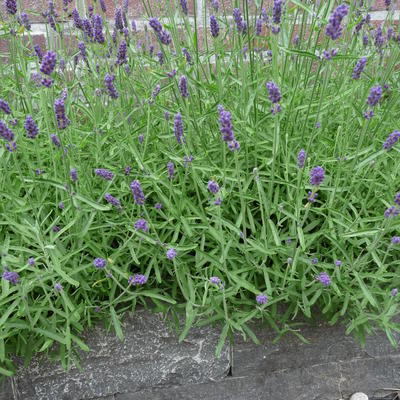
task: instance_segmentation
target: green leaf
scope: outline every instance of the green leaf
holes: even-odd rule
[[[229,330],[230,326],[229,323],[226,322],[223,328],[220,336],[218,342],[216,349],[215,355],[217,359],[220,356],[221,352],[226,340]]]
[[[377,304],[375,299],[368,289],[365,284],[359,276],[357,272],[355,271],[353,271],[353,273],[357,280],[362,291],[367,299],[373,307],[377,307]]]
[[[119,339],[122,341],[124,340],[124,337],[120,323],[120,322],[113,306],[111,306],[110,309],[112,320],[116,333]]]

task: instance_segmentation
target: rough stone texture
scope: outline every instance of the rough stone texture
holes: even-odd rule
[[[81,364],[83,369],[82,373],[74,366],[68,374],[63,371],[58,363],[53,363],[47,360],[41,363],[36,358],[28,369],[21,369],[15,379],[19,395],[17,400],[74,400],[89,399],[164,385],[181,385],[222,379],[229,371],[229,354],[228,347],[224,348],[219,359],[215,359],[214,355],[220,331],[209,327],[192,329],[184,341],[180,343],[160,315],[137,310],[133,320],[128,318],[125,322],[124,331],[125,339],[122,343],[113,333],[106,334],[99,326],[88,333],[86,342],[91,349],[90,353],[83,353]]]
[[[305,364],[302,368],[286,369],[265,374],[258,373],[240,377],[229,377],[219,383],[199,384],[166,388],[160,388],[115,396],[115,400],[241,400],[245,399],[258,400],[333,400],[346,399],[359,388],[370,395],[383,395],[379,388],[390,387],[399,382],[400,374],[400,355],[375,359],[364,359],[333,363],[327,363],[311,366]],[[297,356],[292,355],[291,360]]]
[[[342,362],[360,359],[400,355],[400,351],[392,347],[384,333],[380,332],[367,337],[365,348],[361,348],[359,343],[351,336],[346,336],[344,327],[339,325],[332,326],[322,323],[315,325],[306,325],[295,330],[310,342],[308,344],[301,341],[294,334],[288,333],[275,344],[271,343],[277,334],[271,330],[259,325],[252,327],[261,344],[259,346],[250,341],[244,341],[242,337],[238,335],[235,339],[235,345],[233,357],[233,366],[232,371],[234,376],[243,376],[255,373],[266,373],[289,368],[299,368],[312,365]],[[396,339],[400,344],[400,337],[395,335]]]
[[[13,398],[11,383],[11,382],[8,378],[5,384],[3,384],[0,380],[0,400],[12,400]]]

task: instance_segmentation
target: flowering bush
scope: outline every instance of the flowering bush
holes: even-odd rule
[[[135,21],[128,21],[126,1],[115,13],[115,21],[106,22],[104,1],[92,3],[82,15],[64,0],[65,9],[57,10],[51,2],[43,14],[53,33],[46,38],[46,47],[33,44],[28,10],[19,10],[15,0],[5,0],[7,14],[1,17],[2,36],[9,46],[0,63],[1,217],[0,374],[13,374],[12,354],[23,355],[27,362],[34,353],[54,350],[66,369],[76,358],[76,349],[88,350],[78,335],[99,318],[113,326],[121,339],[120,315],[140,304],[152,304],[157,311],[186,314],[186,324],[181,329],[181,340],[193,324],[220,322],[222,329],[217,355],[228,335],[237,330],[256,340],[248,323],[263,318],[280,335],[290,329],[290,320],[300,313],[309,317],[319,309],[330,323],[341,321],[362,340],[374,325],[384,330],[394,345],[392,333],[400,328],[392,319],[398,314],[400,173],[399,152],[399,82],[400,38],[391,10],[383,24],[374,28],[365,2],[307,2],[275,0],[266,10],[246,1],[230,15],[214,1],[204,17],[207,33],[189,18],[187,1],[166,5],[161,14],[147,8],[147,30],[138,32]],[[72,10],[73,28],[60,23]]]

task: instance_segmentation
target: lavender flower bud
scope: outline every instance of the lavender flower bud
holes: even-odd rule
[[[7,101],[4,100],[0,98],[0,110],[1,110],[6,114],[11,114],[11,109]]]
[[[302,149],[299,151],[297,165],[299,169],[303,168],[305,163],[306,155],[306,153],[304,149]]]
[[[1,120],[0,121],[0,137],[1,137],[5,140],[10,142],[14,140],[14,134],[11,129],[9,129],[5,123]]]
[[[313,168],[310,173],[310,184],[313,186],[317,186],[321,185],[321,184],[325,178],[324,170],[322,167],[318,166],[317,166]]]
[[[62,130],[66,128],[70,123],[70,120],[66,117],[65,110],[65,105],[63,97],[55,100],[54,105],[54,111],[56,116],[58,129]]]
[[[26,132],[28,138],[35,139],[38,134],[39,133],[38,128],[33,119],[31,115],[28,115],[26,118],[24,125]]]
[[[130,276],[128,280],[128,285],[143,285],[147,282],[147,278],[145,275],[139,274],[134,274],[134,277]]]
[[[3,279],[8,281],[13,285],[14,285],[18,284],[20,279],[18,273],[13,271],[8,271],[6,266],[3,267],[3,272],[2,277]]]
[[[268,301],[268,299],[266,295],[264,294],[260,294],[256,296],[256,301],[259,305],[264,304],[266,304]]]
[[[214,38],[218,37],[219,33],[219,27],[217,19],[214,15],[211,15],[210,18],[210,27],[211,33]]]
[[[95,42],[102,44],[105,43],[105,38],[103,32],[103,21],[101,16],[100,15],[96,15],[93,19],[94,19],[94,38]]]
[[[343,27],[342,29],[341,23],[343,19],[348,13],[349,8],[348,7],[344,2],[343,4],[339,5],[333,12],[330,17],[329,22],[326,28],[326,35],[332,39],[333,40],[335,40],[339,38],[342,32]]]
[[[174,131],[176,139],[179,145],[181,145],[186,142],[183,134],[183,132],[182,115],[180,114],[182,113],[178,112],[175,117],[174,120]]]
[[[119,200],[111,195],[112,194],[106,193],[104,197],[107,202],[118,208],[121,208],[121,204]]]
[[[378,85],[371,88],[369,95],[366,102],[369,105],[372,107],[376,106],[377,102],[378,103],[382,96],[382,89],[380,85]]]
[[[106,169],[94,169],[94,174],[100,177],[101,177],[106,180],[112,180],[114,176],[112,172]]]
[[[182,97],[185,98],[189,97],[189,94],[187,84],[187,79],[185,75],[180,76],[179,89]]]
[[[15,15],[17,12],[17,4],[16,0],[5,0],[5,5],[7,13],[11,15]]]
[[[105,78],[105,82],[106,88],[108,93],[112,99],[117,99],[119,96],[119,94],[115,87],[113,82],[114,82],[115,77],[114,75],[110,76],[109,74],[106,74]]]
[[[328,274],[324,272],[321,272],[318,276],[317,278],[319,282],[326,286],[329,286],[331,282],[331,280]]]
[[[188,7],[187,0],[180,0],[180,3],[182,11],[186,16],[188,13]]]
[[[101,258],[95,258],[95,261],[94,259],[93,263],[95,267],[95,268],[99,269],[104,270],[106,266],[106,260],[105,260]]]
[[[211,193],[216,194],[219,192],[219,187],[218,183],[214,180],[209,180],[208,183],[208,189]]]
[[[169,248],[171,249],[168,249],[166,253],[167,259],[171,260],[175,258],[177,254],[176,250],[173,248]]]
[[[130,186],[134,199],[137,205],[143,205],[145,202],[145,197],[143,192],[141,188],[140,182],[137,180],[133,180],[133,181]]]
[[[147,222],[145,219],[141,219],[137,220],[134,226],[135,226],[136,231],[142,230],[143,231],[147,233],[148,233],[149,229]]]
[[[79,179],[78,178],[77,172],[75,168],[72,168],[70,172],[70,177],[73,182],[75,182]]]
[[[363,70],[364,70],[367,60],[367,58],[366,57],[362,57],[357,63],[353,70],[352,77],[355,80],[359,79]]]
[[[400,138],[400,131],[396,130],[395,131],[391,133],[383,144],[383,149],[389,151],[397,142]],[[396,203],[400,205],[400,199],[398,203],[396,201]]]
[[[171,161],[169,161],[167,166],[168,172],[168,176],[170,180],[173,180],[174,178],[174,163]]]
[[[41,65],[40,70],[43,74],[50,76],[51,74],[54,70],[56,63],[56,53],[52,51],[50,51],[46,53],[46,54],[43,58]]]

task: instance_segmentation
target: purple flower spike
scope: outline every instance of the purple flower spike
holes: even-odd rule
[[[95,268],[99,269],[104,270],[106,266],[106,260],[101,258],[95,258],[95,261],[94,259],[93,263],[95,267]]]
[[[43,74],[50,76],[54,70],[56,63],[56,53],[52,51],[48,51],[44,57],[43,57],[41,65],[40,70]]]
[[[212,284],[217,285],[221,284],[221,279],[218,277],[212,276],[214,277],[210,277],[209,282]]]
[[[78,176],[77,172],[75,168],[72,168],[70,172],[70,177],[73,182],[76,182],[78,180]]]
[[[0,98],[0,110],[1,110],[6,114],[11,114],[11,109],[7,101],[4,100]]]
[[[362,57],[357,63],[353,70],[352,77],[354,80],[358,80],[360,77],[365,67],[367,62],[367,58],[366,57]]]
[[[171,161],[169,161],[167,166],[168,172],[168,176],[170,180],[173,180],[174,178],[174,163]]]
[[[127,61],[127,44],[125,40],[122,40],[120,44],[119,49],[117,55],[117,59],[116,64],[118,65],[122,65],[126,63]]]
[[[182,113],[178,112],[175,117],[174,120],[174,131],[176,139],[179,145],[181,145],[186,142],[183,134],[183,132],[182,115],[180,114]]]
[[[395,207],[396,206],[392,206],[387,209],[386,209],[384,213],[384,217],[387,219],[392,218],[396,218],[399,214],[399,208]]]
[[[315,265],[318,263],[318,259],[317,258],[313,258],[311,261],[312,264]]]
[[[54,286],[54,287],[57,292],[61,292],[63,289],[63,287],[60,283],[56,282]]]
[[[143,192],[141,188],[140,182],[137,180],[133,180],[130,186],[134,199],[137,205],[143,205],[145,202],[145,197]]]
[[[180,76],[179,89],[182,97],[185,98],[189,97],[189,94],[187,84],[187,79],[185,75]]]
[[[395,245],[398,244],[400,244],[400,236],[393,236],[391,240],[391,243]]]
[[[167,259],[171,260],[175,258],[177,254],[176,250],[173,248],[169,248],[171,249],[168,249],[166,254],[167,258]]]
[[[61,146],[61,142],[59,138],[54,134],[51,134],[50,137],[52,142],[56,147],[60,148]]]
[[[318,276],[317,278],[319,282],[326,286],[329,286],[331,282],[331,280],[328,274],[324,272],[321,272]]]
[[[256,301],[259,305],[264,304],[266,304],[268,301],[268,299],[266,295],[264,294],[260,294],[256,296]]]
[[[112,194],[106,193],[104,197],[106,201],[115,207],[120,208],[121,208],[121,204],[119,200],[111,195]]]
[[[137,221],[136,222],[134,226],[137,231],[141,230],[147,233],[149,230],[149,228],[146,220],[144,219],[140,219]]]
[[[297,165],[299,169],[303,168],[305,164],[306,157],[306,153],[304,149],[301,149],[298,154]]]
[[[54,105],[54,111],[56,116],[58,129],[62,130],[67,128],[66,127],[70,124],[70,120],[66,117],[64,98],[60,98],[55,100]]]
[[[276,84],[272,81],[266,83],[266,85],[268,92],[270,101],[274,104],[279,102],[281,100],[281,96],[280,91]]]
[[[330,17],[329,22],[326,28],[326,35],[332,39],[333,40],[337,40],[340,36],[342,32],[343,28],[342,29],[341,23],[343,19],[348,13],[349,9],[347,5],[343,3],[343,4],[339,5],[333,12]]]
[[[317,186],[321,185],[321,184],[325,178],[324,170],[322,167],[318,166],[317,166],[313,168],[310,173],[310,184],[313,186]]]
[[[182,11],[185,15],[188,15],[188,5],[187,0],[180,0],[180,3]]]
[[[17,4],[16,0],[5,0],[5,5],[7,13],[11,15],[15,15],[17,12]]]
[[[31,256],[28,260],[28,264],[31,266],[34,266],[35,264],[35,259],[32,257]]]
[[[4,269],[3,271],[2,278],[5,280],[9,281],[11,284],[15,285],[19,283],[19,276],[17,272],[12,271],[8,271],[6,266],[4,266],[3,269]]]
[[[105,79],[105,84],[107,91],[109,95],[112,99],[117,99],[119,96],[119,94],[114,85],[114,81],[115,77],[114,75],[110,76],[109,74],[106,74]]]
[[[96,15],[93,19],[94,29],[94,36],[95,42],[102,44],[105,43],[105,38],[103,32],[103,21],[101,16],[100,15]]]
[[[143,285],[147,282],[147,278],[145,275],[139,274],[134,274],[134,276],[130,276],[128,280],[128,284],[131,285]]]
[[[219,33],[219,27],[217,19],[214,15],[211,15],[210,18],[210,27],[211,33],[214,38],[218,37]]]
[[[396,130],[395,131],[391,133],[383,144],[383,149],[388,151],[397,143],[400,138],[400,131]],[[399,202],[395,202],[400,205],[400,196],[399,198]]]
[[[400,205],[400,192],[396,194],[394,201],[396,204]]]
[[[25,122],[24,127],[26,131],[27,137],[31,139],[35,139],[39,132],[37,127],[31,115],[28,115],[26,118]]]
[[[114,176],[112,172],[106,169],[95,169],[94,172],[97,176],[101,177],[106,180],[112,180]]]
[[[369,95],[366,102],[369,106],[374,107],[378,103],[382,96],[382,87],[379,85],[378,85],[371,88]]]
[[[392,289],[391,294],[392,297],[396,297],[398,293],[398,289],[397,288],[393,288],[395,289]]]
[[[338,259],[336,260],[335,261],[335,266],[340,267],[342,266],[342,261]]]
[[[9,129],[5,123],[1,120],[0,121],[0,137],[7,141],[13,141],[14,139],[14,134],[11,129]]]
[[[208,183],[208,189],[211,193],[216,194],[217,194],[219,190],[219,186],[217,182],[213,180],[209,180]]]
[[[161,203],[157,203],[154,205],[155,209],[159,210],[162,209],[162,204]]]

